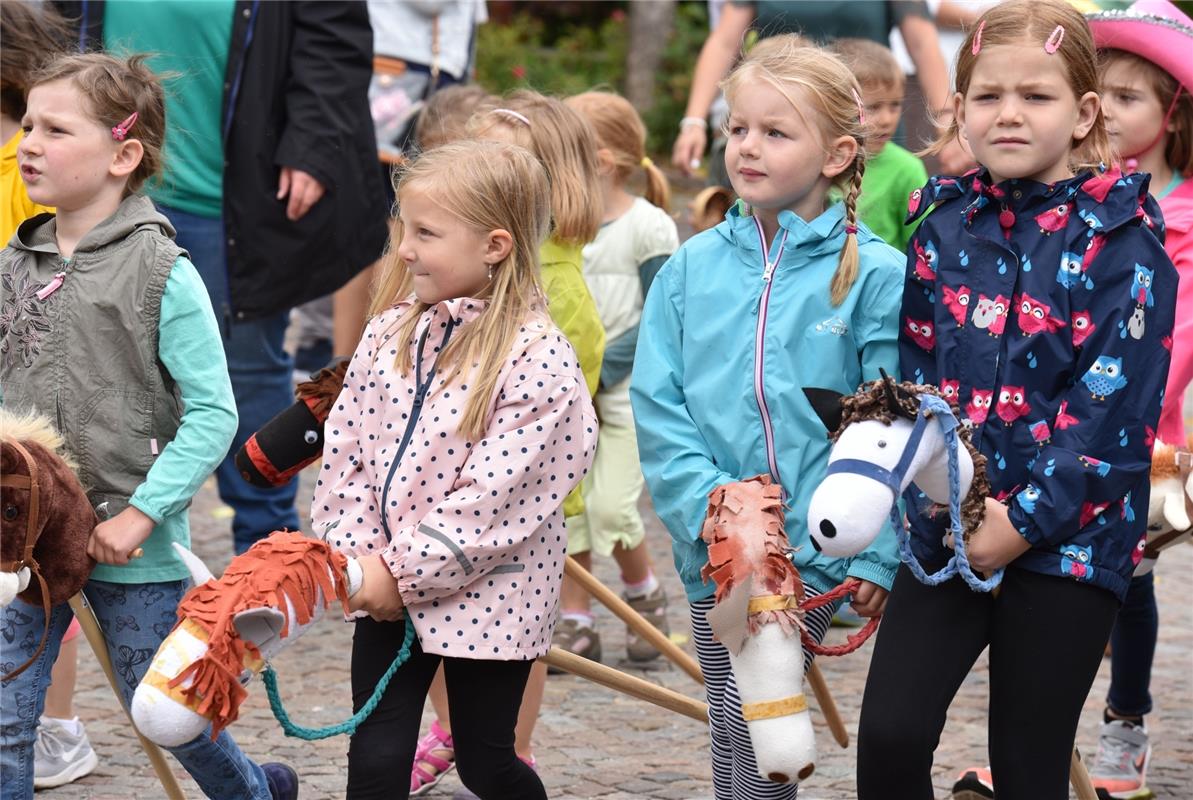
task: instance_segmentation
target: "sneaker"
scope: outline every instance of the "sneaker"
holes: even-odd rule
[[[1090,778],[1100,798],[1114,798],[1118,800],[1136,800],[1152,796],[1152,792],[1146,787],[1146,772],[1150,759],[1151,750],[1146,727],[1124,720],[1113,720],[1102,724],[1099,739],[1096,758],[1090,769]]]
[[[479,797],[465,786],[461,786],[452,796],[452,800],[480,800]],[[519,759],[528,765],[537,773],[537,767],[535,758],[533,756],[526,758],[519,756]]]
[[[590,626],[573,619],[562,619],[556,626],[552,639],[552,645],[590,660],[599,662],[601,658],[601,647],[599,634]],[[549,674],[562,674],[563,671],[552,667],[548,667]]]
[[[653,592],[631,599],[623,594],[626,603],[666,636],[670,632],[666,614],[667,600],[663,587],[659,585]],[[648,662],[661,656],[661,652],[627,625],[626,640],[627,659],[633,662]]]
[[[73,734],[57,720],[44,717],[38,725],[34,747],[34,789],[54,788],[68,784],[89,774],[95,769],[98,763],[97,755],[91,746],[85,730],[79,724],[79,734]]]
[[[268,762],[260,765],[266,777],[272,800],[297,800],[299,792],[299,778],[295,770],[287,764],[278,762]]]
[[[411,775],[409,797],[416,797],[424,795],[440,782],[445,775],[455,768],[454,744],[451,735],[444,731],[437,721],[433,721],[429,732],[418,741]]]
[[[986,767],[971,767],[964,770],[954,784],[952,790],[952,800],[990,800],[994,799],[993,783],[990,768]]]

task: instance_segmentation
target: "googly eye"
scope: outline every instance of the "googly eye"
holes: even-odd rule
[[[315,444],[318,440],[319,436],[317,431],[313,430],[307,430],[304,434],[304,441],[308,444]]]

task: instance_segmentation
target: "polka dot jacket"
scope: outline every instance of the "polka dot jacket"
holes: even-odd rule
[[[544,313],[529,318],[501,368],[482,439],[471,442],[456,431],[469,397],[468,377],[444,383],[451,370],[433,371],[436,355],[450,335],[480,315],[485,302],[466,298],[442,302],[424,312],[410,342],[396,342],[398,319],[410,305],[409,300],[371,320],[349,366],[342,391],[326,422],[324,458],[312,505],[313,528],[337,549],[360,558],[379,554],[391,569],[425,652],[455,657],[519,661],[538,657],[548,651],[565,561],[566,537],[561,509],[564,497],[582,479],[593,459],[597,435],[597,420],[572,346]],[[414,362],[422,340],[422,367],[403,376],[393,367],[399,347],[409,347]]]

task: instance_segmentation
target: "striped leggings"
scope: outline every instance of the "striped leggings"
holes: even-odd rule
[[[714,607],[714,599],[710,597],[690,604],[692,630],[698,658],[704,677],[707,697],[715,800],[794,800],[798,786],[787,784],[779,784],[763,779],[758,773],[748,729],[741,713],[741,702],[727,649],[713,637],[705,615]],[[807,613],[805,621],[809,631],[817,641],[822,641],[832,620],[837,604],[830,604]],[[805,671],[814,657],[805,650]],[[808,596],[814,593],[809,587]]]

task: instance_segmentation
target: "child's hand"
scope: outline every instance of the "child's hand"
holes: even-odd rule
[[[860,617],[877,617],[883,613],[888,594],[888,590],[869,581],[861,580],[859,587],[853,595],[851,607]]]
[[[398,582],[383,559],[379,556],[362,558],[359,562],[362,569],[362,583],[360,589],[349,600],[349,611],[364,611],[377,621],[397,621],[403,617],[404,604],[398,589]]]
[[[151,534],[155,526],[154,520],[135,507],[130,506],[111,519],[102,522],[93,529],[87,548],[87,553],[99,563],[117,565],[128,564],[131,555]]]
[[[1009,520],[1006,506],[988,496],[985,501],[986,513],[984,522],[973,534],[967,544],[967,552],[970,563],[974,569],[987,574],[1008,564],[1020,555],[1030,549],[1030,544],[1014,527]]]

